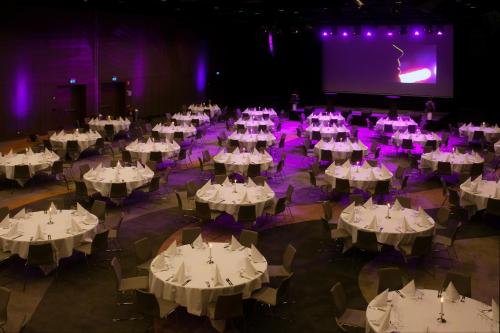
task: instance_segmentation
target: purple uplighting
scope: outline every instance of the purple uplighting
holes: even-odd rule
[[[324,37],[328,36],[328,32],[327,31],[323,31],[322,34],[323,38]]]
[[[342,31],[342,36],[344,36],[344,37],[348,36],[348,33],[344,31],[343,33]]]
[[[145,88],[145,70],[144,55],[142,49],[139,49],[136,56],[134,60],[134,83],[133,81],[134,87],[134,94],[135,96],[140,98],[143,96]]]
[[[372,35],[372,33],[373,32],[370,31],[366,32],[366,36],[369,37],[373,36]]]
[[[268,36],[268,45],[270,54],[274,56],[274,51],[273,36],[271,31],[269,31]]]
[[[389,32],[388,31],[387,36],[393,36],[393,32]]]
[[[20,119],[24,119],[27,117],[29,105],[29,92],[27,75],[23,69],[18,69],[16,73],[15,84],[15,91],[13,103],[13,109],[15,113],[16,118]]]
[[[196,73],[196,86],[198,93],[204,93],[206,86],[206,68],[205,59],[203,55],[200,55],[198,61]]]
[[[414,32],[414,36],[420,36],[420,31],[416,30]]]
[[[437,34],[438,35],[440,36],[444,34],[443,33],[442,31],[438,31]]]

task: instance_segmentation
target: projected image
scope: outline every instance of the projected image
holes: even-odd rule
[[[419,45],[418,48],[408,46],[404,47],[396,44],[392,44],[392,47],[400,54],[396,60],[399,74],[398,75],[399,82],[404,83],[421,83],[432,84],[436,83],[437,66],[436,61],[436,49],[435,45]]]

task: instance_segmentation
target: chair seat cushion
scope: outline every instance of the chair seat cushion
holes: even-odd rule
[[[91,255],[91,243],[85,243],[75,248],[75,251],[83,253],[86,255]]]
[[[448,246],[452,246],[452,242],[451,238],[447,237],[443,235],[436,235],[434,238],[434,242],[440,244]]]
[[[160,312],[160,317],[162,318],[166,317],[175,310],[178,306],[179,305],[174,302],[170,301],[159,298],[157,298],[158,303]]]
[[[338,319],[342,326],[343,325],[357,327],[365,327],[366,317],[365,311],[353,309],[346,309],[342,316]]]
[[[256,300],[260,302],[274,306],[276,305],[277,295],[277,289],[276,289],[269,287],[265,287],[253,293],[251,297]]]
[[[286,277],[290,275],[290,271],[289,273],[282,265],[269,265],[268,268],[268,272],[270,277]]]
[[[122,279],[120,284],[119,291],[123,291],[139,289],[147,289],[149,285],[149,277],[147,276],[137,276],[139,277],[134,277],[126,278]]]
[[[139,269],[145,270],[149,270],[149,268],[153,259],[153,258],[149,260],[136,266]]]

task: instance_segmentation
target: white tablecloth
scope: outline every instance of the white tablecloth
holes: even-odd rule
[[[152,142],[148,140],[148,142],[144,143],[143,142],[139,143],[134,142],[130,144],[126,147],[126,150],[130,151],[133,158],[138,159],[145,164],[149,160],[150,154],[153,151],[160,151],[164,159],[170,158],[178,154],[180,150],[180,146],[174,141],[171,143],[170,141],[162,142]]]
[[[115,132],[123,131],[127,131],[129,130],[130,122],[128,119],[122,119],[120,118],[115,120],[101,119],[100,119],[95,118],[90,120],[88,124],[89,124],[90,129],[95,130],[102,132],[104,131],[105,124],[106,125],[113,125]]]
[[[196,249],[188,245],[177,247],[178,255],[168,257],[161,254],[154,259],[150,268],[150,289],[158,298],[172,301],[187,308],[188,312],[194,315],[207,315],[208,303],[216,301],[218,296],[243,292],[243,298],[249,298],[252,292],[261,288],[263,283],[269,282],[269,277],[267,271],[267,262],[253,263],[255,269],[263,273],[258,273],[252,277],[240,273],[244,270],[246,258],[250,255],[250,249],[232,251],[227,248],[225,243],[211,243],[212,247],[211,251],[214,263],[208,264],[209,249],[206,245],[204,249]],[[182,262],[184,263],[190,282],[184,286],[176,282],[166,281],[176,273]],[[159,257],[163,255],[169,266],[169,270],[159,271],[155,269],[155,264]],[[213,278],[216,264],[219,268],[224,284],[216,287]],[[227,277],[233,285],[226,283]]]
[[[176,132],[182,132],[185,139],[186,138],[196,135],[197,130],[195,126],[190,125],[188,126],[184,125],[176,126],[173,123],[169,126],[164,126],[160,124],[158,124],[151,130],[156,131],[158,131],[161,137],[163,137],[171,141],[173,140],[175,131]]]
[[[206,110],[210,110],[210,117],[212,118],[216,115],[221,114],[221,110],[219,106],[217,104],[211,105],[193,104],[188,107],[188,108],[191,112],[196,113],[202,113]]]
[[[210,119],[206,114],[202,113],[187,114],[185,115],[177,113],[172,116],[172,119],[176,120],[181,125],[189,125],[191,124],[193,119],[198,119],[199,123],[199,125],[210,122]]]
[[[352,143],[350,141],[338,142],[333,141],[327,142],[320,140],[314,147],[314,151],[315,155],[321,158],[321,150],[327,150],[332,151],[333,159],[336,160],[344,160],[350,158],[353,150],[363,150],[363,156],[365,156],[368,152],[367,148],[361,141]]]
[[[349,179],[350,186],[356,188],[364,190],[374,189],[377,181],[384,180],[392,180],[393,175],[389,170],[387,175],[384,175],[380,167],[374,167],[364,168],[361,166],[351,166],[350,169],[351,173],[351,177]],[[346,177],[348,170],[340,166],[336,166],[332,164],[325,170],[326,180],[331,183],[333,188],[337,185],[335,184],[336,178],[346,179]],[[374,174],[376,179],[372,179],[372,169]]]
[[[276,137],[271,133],[260,133],[250,134],[244,133],[246,134],[240,134],[234,131],[227,139],[238,140],[245,149],[249,151],[255,148],[257,141],[266,141],[268,147],[272,145],[276,142]]]
[[[309,125],[305,130],[306,133],[309,138],[312,138],[312,132],[315,131],[319,131],[321,135],[322,138],[335,138],[338,132],[339,133],[344,132],[348,134],[349,136],[349,131],[344,125],[336,126],[334,125],[330,127],[326,126],[322,126],[316,127],[318,126]]]
[[[498,141],[494,144],[494,147],[495,153],[498,157],[500,154],[500,140]]]
[[[404,139],[411,139],[414,145],[417,144],[423,146],[425,145],[428,140],[435,140],[438,146],[441,141],[441,138],[435,133],[426,133],[428,134],[417,133],[411,134],[407,132],[401,133],[398,130],[397,132],[393,134],[392,138],[393,144],[394,142],[397,146],[401,146]]]
[[[424,154],[421,157],[421,167],[426,168],[430,168],[434,171],[436,171],[438,166],[438,162],[450,162],[453,171],[459,173],[464,172],[470,169],[472,164],[477,163],[483,163],[484,159],[478,155],[466,153],[466,154],[436,151]]]
[[[332,119],[336,120],[338,124],[344,124],[345,120],[345,119],[341,114],[337,114],[333,113],[329,112],[331,113],[323,114],[312,114],[307,117],[307,121],[310,125],[313,121],[313,119],[318,119],[320,123],[324,125],[328,124],[331,119]]]
[[[469,139],[467,140],[472,140],[475,131],[483,131],[484,133],[485,139],[489,142],[494,142],[500,139],[500,128],[496,127],[488,127],[478,126],[468,125],[464,125],[459,128],[459,131],[461,136],[465,136]]]
[[[241,183],[224,185],[216,184],[210,185],[208,189],[202,193],[198,190],[196,194],[196,200],[202,202],[208,202],[211,209],[213,210],[222,211],[232,215],[236,219],[241,205],[256,205],[256,215],[257,217],[262,215],[264,208],[272,206],[275,202],[275,194],[271,189],[271,193],[263,193],[264,187],[258,185],[251,187]],[[248,200],[243,202],[246,193]]]
[[[251,117],[255,119],[262,119],[264,114],[268,114],[270,119],[278,117],[277,116],[277,114],[274,109],[266,109],[262,110],[250,109],[246,109],[242,112],[245,113],[246,113]]]
[[[464,183],[460,185],[460,193],[461,199],[471,202],[475,204],[478,210],[486,209],[488,198],[495,198],[497,187],[500,188],[500,185],[493,181],[489,181],[484,179],[479,181],[477,191],[474,192],[468,184]],[[500,199],[500,197],[496,197],[496,199]]]
[[[480,310],[489,310],[491,307],[481,302],[468,298],[463,302],[459,301],[453,302],[445,297],[444,305],[444,317],[447,323],[440,323],[437,319],[441,310],[440,298],[437,297],[439,291],[426,289],[420,290],[417,289],[416,297],[407,297],[403,298],[395,292],[389,292],[388,300],[391,300],[392,308],[390,316],[391,326],[384,332],[390,332],[413,333],[417,332],[448,333],[483,333],[498,332],[498,323],[493,323],[491,316],[491,310],[484,315]],[[386,313],[373,306],[371,301],[366,311],[366,332],[382,333],[378,326],[373,323],[378,320]],[[383,310],[387,311],[391,305],[387,305]]]
[[[101,138],[100,134],[91,130],[90,132],[84,133],[80,133],[76,132],[74,133],[65,133],[53,134],[50,138],[51,143],[55,148],[59,148],[66,152],[66,147],[67,141],[71,141],[76,140],[81,152],[87,149],[91,146],[95,145],[97,139]]]
[[[407,130],[408,126],[411,125],[419,125],[412,119],[403,119],[399,117],[398,118],[397,120],[391,120],[388,118],[381,118],[377,121],[375,126],[375,130],[379,132],[383,132],[384,130],[384,125],[388,124],[392,124],[393,131],[399,131],[401,132]]]
[[[129,194],[135,189],[144,185],[150,182],[154,176],[154,172],[147,167],[139,169],[135,167],[124,167],[118,168],[106,167],[96,172],[96,170],[91,170],[84,175],[83,177],[90,195],[98,191],[103,197],[108,197],[110,193],[112,183],[126,183],[127,190]]]
[[[274,125],[273,121],[269,120],[244,120],[240,118],[239,120],[234,123],[237,125],[241,125],[253,131],[254,131],[258,130],[259,126],[267,126],[265,127],[269,130],[273,130],[274,129]]]
[[[373,205],[373,208],[366,208],[360,205],[354,208],[355,215],[353,223],[350,219],[351,215],[347,214],[343,211],[340,216],[338,227],[346,230],[351,236],[352,243],[356,243],[358,230],[372,231],[376,233],[378,242],[396,247],[400,245],[412,244],[417,236],[433,235],[435,224],[434,219],[427,217],[432,225],[426,226],[421,223],[418,210],[409,209],[396,210],[391,207],[389,215],[391,219],[386,219],[388,207],[384,205]],[[368,227],[372,221],[374,216],[377,216],[377,229],[373,230]],[[410,231],[404,230],[403,225],[403,217],[406,217],[408,224],[414,230]]]
[[[91,242],[97,232],[98,224],[98,220],[96,216],[86,213],[81,215],[74,210],[61,210],[51,216],[53,224],[48,224],[49,220],[49,215],[42,211],[27,213],[24,218],[10,218],[10,224],[17,223],[19,234],[12,236],[6,236],[9,229],[0,228],[0,245],[3,251],[9,251],[13,254],[17,254],[20,258],[27,259],[30,244],[34,244],[51,243],[57,260],[62,258],[71,256],[74,248],[78,246],[84,241]],[[79,226],[81,231],[75,233],[71,232],[72,218]],[[43,234],[43,239],[34,239],[39,224]],[[51,239],[48,239],[49,234]]]
[[[260,164],[261,171],[267,170],[273,166],[273,159],[266,150],[263,155],[255,149],[253,153],[229,153],[221,152],[213,157],[214,161],[218,163],[224,163],[227,171],[230,172],[236,172],[241,174],[246,175],[248,170],[249,164]]]
[[[0,173],[3,173],[7,179],[14,179],[14,170],[16,165],[28,165],[30,172],[31,178],[37,172],[48,168],[52,166],[55,161],[59,160],[59,156],[53,152],[47,151],[40,153],[16,154],[8,154],[4,156],[0,156]],[[20,180],[16,180],[22,185],[24,183]]]

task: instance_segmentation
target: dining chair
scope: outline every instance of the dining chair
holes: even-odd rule
[[[195,215],[199,220],[203,222],[210,221],[214,221],[221,213],[216,211],[212,211],[209,206],[209,202],[201,202],[196,200],[195,203]]]
[[[106,219],[106,202],[101,200],[94,200],[91,207],[90,212],[92,214],[98,217],[99,221],[100,222],[104,223]]]
[[[127,184],[125,182],[121,182],[119,183],[112,183],[111,186],[109,198],[118,202],[118,206],[122,204],[124,199],[128,196]]]
[[[282,263],[279,265],[268,265],[268,272],[270,277],[287,277],[293,275],[293,265],[295,257],[297,250],[293,245],[289,243],[286,248],[282,256]]]
[[[82,164],[79,166],[80,174],[80,179],[83,179],[83,177],[89,170],[90,172],[90,166],[87,164]]]
[[[353,150],[350,157],[350,162],[354,164],[354,163],[361,162],[363,159],[363,151],[361,150]]]
[[[7,215],[9,215],[10,211],[9,207],[7,206],[4,206],[0,207],[0,221],[4,221],[3,220]]]
[[[267,177],[258,175],[260,176],[252,177],[253,182],[257,185],[260,186],[264,186],[267,180]]]
[[[356,206],[360,206],[365,202],[364,197],[360,194],[350,194],[349,197],[349,204],[353,203],[354,202]]]
[[[437,173],[442,176],[443,175],[452,175],[452,171],[451,164],[450,162],[438,161],[437,168]]]
[[[20,180],[24,183],[31,179],[31,177],[30,170],[28,165],[20,164],[14,166],[14,179],[19,180]]]
[[[80,148],[77,140],[68,140],[66,143],[66,150],[67,154],[70,158],[71,159],[75,161],[79,158],[80,154]]]
[[[214,162],[214,174],[217,175],[226,175],[226,168],[224,163],[222,163]]]
[[[184,192],[175,191],[176,196],[178,205],[178,207],[184,215],[184,217],[189,217],[194,218],[193,214],[195,213],[195,204],[193,200],[188,200],[187,196],[187,192],[183,191]]]
[[[106,141],[113,141],[115,134],[114,126],[110,124],[106,124],[104,127],[105,137]]]
[[[151,151],[150,153],[149,160],[153,161],[157,163],[162,163],[163,161],[163,155],[161,151]]]
[[[443,281],[442,286],[442,290],[445,290],[448,286],[450,282],[452,282],[459,294],[466,297],[471,297],[471,276],[466,274],[453,271],[448,271]]]
[[[444,229],[448,228],[449,224],[449,217],[451,212],[450,208],[443,206],[438,209],[438,211],[436,217],[436,227],[439,229]]]
[[[357,230],[357,238],[356,242],[353,243],[353,247],[360,249],[360,250],[370,252],[377,253],[381,250],[381,245],[379,244],[378,243],[375,232],[361,230]]]
[[[390,194],[390,189],[391,183],[390,185],[390,180],[378,180],[377,182],[376,180],[375,188],[373,194],[374,197],[378,196],[380,198],[378,203],[382,202],[383,204],[385,196],[386,195]]]
[[[442,230],[437,230],[437,234],[434,237],[433,243],[439,245],[444,246],[447,250],[449,258],[448,259],[452,260],[451,256],[451,252],[453,252],[455,259],[459,261],[458,255],[454,246],[454,242],[457,234],[461,228],[462,224],[460,222],[450,226],[446,229]]]
[[[227,321],[235,318],[239,318],[244,316],[243,309],[243,292],[234,294],[226,295],[219,295],[215,302],[210,302],[207,309],[209,318],[211,322],[213,327],[219,332],[224,332],[226,328]]]
[[[334,192],[341,195],[344,194],[350,194],[351,192],[350,183],[348,179],[340,178],[335,178],[335,185]]]
[[[44,266],[50,266],[55,265],[56,267],[55,271],[57,276],[58,271],[57,267],[57,263],[51,243],[46,243],[44,244],[29,244],[28,253],[27,259],[25,263],[25,277],[24,281],[23,290],[24,292],[26,289],[27,279],[27,275],[29,266],[33,266],[37,267]]]
[[[248,204],[243,204],[239,206],[237,217],[237,222],[244,223],[252,222],[250,223],[252,223],[256,221],[256,205]]]
[[[149,276],[138,276],[126,278],[123,278],[122,273],[122,267],[117,257],[113,257],[110,263],[114,273],[115,279],[115,283],[117,295],[117,299],[116,304],[121,305],[134,304],[130,302],[120,302],[120,296],[124,295],[127,292],[137,290],[144,290],[148,289],[149,285]],[[122,319],[113,319],[113,321],[118,321]]]
[[[186,228],[182,229],[181,238],[181,244],[183,245],[192,244],[201,233],[201,228],[199,227],[188,227],[190,228]]]
[[[293,276],[293,272],[283,278],[277,288],[268,287],[264,287],[252,293],[251,298],[259,302],[267,305],[271,307],[275,307],[287,303],[287,298],[289,290],[290,281]]]
[[[410,197],[400,196],[396,196],[396,198],[395,198],[400,204],[403,208],[411,209],[412,207],[412,202]]]
[[[122,211],[120,214],[120,218],[119,218],[117,223],[107,229],[109,230],[108,237],[108,241],[112,241],[115,245],[116,247],[112,249],[108,249],[108,251],[122,251],[119,241],[121,226],[125,218],[125,213]]]
[[[135,294],[136,304],[137,308],[141,314],[152,322],[151,327],[149,327],[147,331],[154,331],[154,327],[153,327],[155,319],[162,319],[167,317],[176,310],[178,306],[175,302],[166,300],[162,298],[158,298],[152,293],[145,290],[135,289]]]
[[[339,328],[343,331],[347,331],[346,327],[363,328],[365,327],[366,317],[366,311],[349,308],[347,306],[347,296],[345,291],[341,282],[336,282],[330,291],[332,296],[334,305],[334,312],[335,320]]]
[[[258,236],[259,236],[258,232],[246,229],[243,229],[240,234],[239,239],[240,244],[246,247],[251,247],[251,245],[257,246],[258,240]]]
[[[500,216],[500,199],[492,198],[488,198],[487,200],[485,214],[490,215],[497,217]]]
[[[134,242],[135,258],[136,268],[139,270],[149,270],[150,265],[153,258],[153,252],[151,240],[147,237],[144,237]]]
[[[388,288],[390,292],[391,291],[402,289],[404,284],[401,270],[397,267],[386,267],[377,269],[378,279],[378,283],[377,294],[379,294]]]
[[[253,178],[261,175],[261,164],[252,164],[252,163],[248,165],[247,176]]]
[[[75,252],[81,253],[84,255],[87,266],[89,266],[88,257],[94,255],[105,252],[109,246],[108,240],[109,230],[105,230],[97,233],[94,237],[91,242],[85,242],[74,248]]]
[[[433,235],[429,235],[425,236],[416,236],[414,241],[410,244],[402,244],[398,245],[398,249],[400,250],[403,255],[404,260],[407,264],[410,258],[416,258],[419,260],[432,253]],[[430,274],[434,276],[434,273]]]
[[[6,332],[4,328],[4,327],[8,320],[8,306],[10,298],[11,292],[8,288],[2,287],[0,287],[0,328],[2,331],[4,333]]]
[[[321,149],[320,154],[320,160],[321,162],[325,162],[332,163],[333,161],[333,154],[331,150],[323,149]]]

